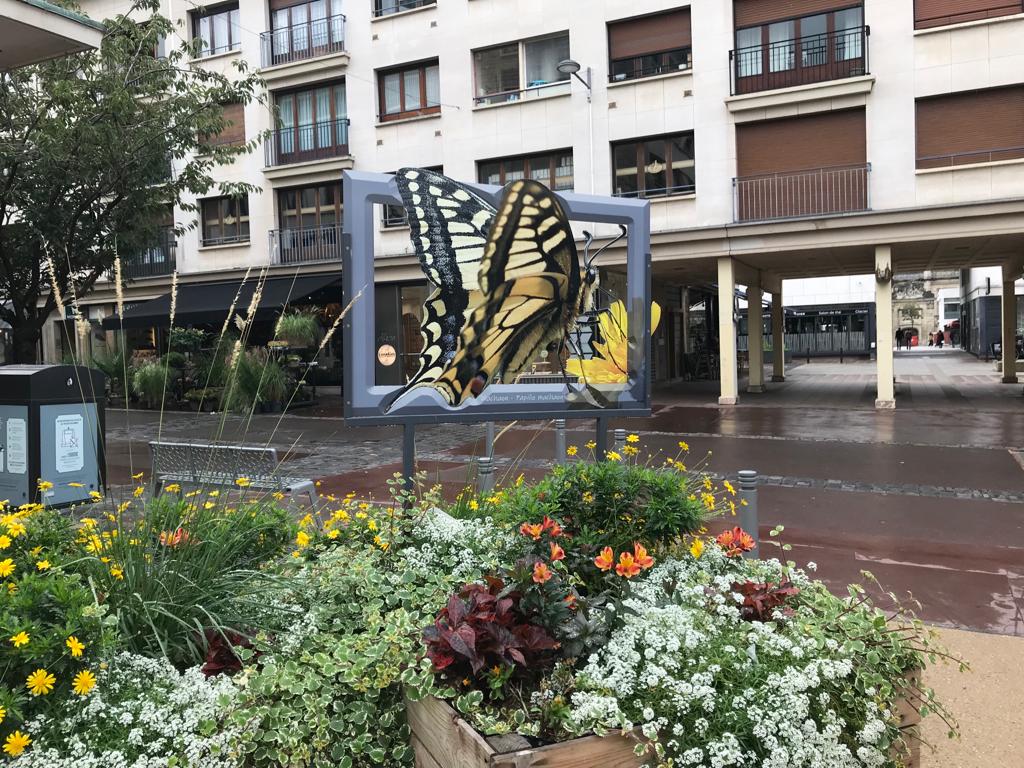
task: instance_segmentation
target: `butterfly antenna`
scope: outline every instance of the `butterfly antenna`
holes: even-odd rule
[[[588,266],[602,254],[606,250],[627,235],[627,228],[621,224],[619,226],[620,232],[615,238],[604,245],[595,253],[590,262],[588,262]]]

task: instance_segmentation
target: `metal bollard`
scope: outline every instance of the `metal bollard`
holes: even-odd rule
[[[485,445],[485,454],[488,458],[493,459],[495,438],[495,424],[492,420],[485,423],[486,430]]]
[[[744,554],[744,558],[759,559],[758,488],[758,472],[751,470],[743,470],[738,473],[739,489],[738,494],[741,501],[745,501],[747,505],[739,504],[739,525],[754,538],[755,545],[753,550]]]
[[[614,450],[620,453],[626,444],[626,429],[614,429]]]
[[[489,457],[480,457],[477,461],[477,481],[478,491],[481,495],[489,493],[493,490],[495,482],[493,460]]]
[[[566,426],[567,424],[565,419],[557,419],[554,421],[555,431],[555,460],[557,464],[565,464],[567,460],[566,445]]]

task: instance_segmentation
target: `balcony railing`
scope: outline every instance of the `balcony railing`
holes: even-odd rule
[[[172,274],[176,265],[176,241],[174,231],[169,228],[162,228],[160,233],[151,247],[145,249],[138,253],[123,258],[121,271],[124,279],[134,279]]]
[[[957,153],[945,155],[929,155],[917,157],[917,169],[950,168],[957,166],[1013,160],[1024,158],[1024,146],[1017,146],[996,149]]]
[[[737,222],[829,215],[868,210],[870,206],[869,185],[871,164],[833,167],[794,172],[769,174],[734,179],[734,217]]]
[[[341,261],[342,230],[340,225],[329,225],[320,227],[298,228],[283,228],[269,231],[271,262],[275,264],[297,264],[304,263]]]
[[[349,153],[348,142],[349,118],[342,118],[334,120],[279,129],[272,132],[265,143],[265,160],[268,167],[344,156]]]
[[[615,59],[610,62],[609,77],[610,82],[618,82],[692,69],[692,48],[685,47],[659,53],[642,55],[623,59]]]
[[[841,79],[869,74],[869,45],[870,27],[861,27],[737,49],[730,52],[732,76],[732,94],[737,95]]]
[[[374,17],[381,17],[429,5],[436,5],[436,0],[374,0],[373,13]]]
[[[329,17],[309,20],[305,22],[272,30],[261,34],[261,63],[264,68],[312,58],[345,50],[345,15],[339,14]]]
[[[536,82],[529,84],[527,88],[499,92],[481,95],[474,98],[474,106],[513,102],[554,95],[570,92],[570,83],[568,79],[551,82]]]

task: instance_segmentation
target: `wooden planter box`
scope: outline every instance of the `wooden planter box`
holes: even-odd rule
[[[633,753],[637,740],[617,734],[600,737],[594,736],[513,752],[499,753],[445,702],[429,697],[419,701],[407,701],[407,714],[412,736],[416,768],[577,768],[638,768],[645,761]]]
[[[559,768],[639,768],[644,762],[644,758],[636,756],[633,751],[637,741],[632,737],[617,733],[602,737],[593,736],[514,752],[499,753],[447,703],[431,697],[417,701],[406,700],[406,709],[415,756],[415,768]],[[921,741],[912,732],[920,722],[920,716],[916,708],[904,699],[895,704],[900,717],[900,727],[906,735],[907,749],[893,749],[906,768],[919,768]],[[920,679],[919,671],[914,677]]]

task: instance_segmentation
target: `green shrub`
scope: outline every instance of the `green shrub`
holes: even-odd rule
[[[263,369],[259,392],[261,401],[268,403],[281,402],[287,398],[289,378],[283,368],[274,360],[268,359]]]
[[[260,627],[268,617],[265,593],[277,587],[277,580],[263,570],[264,564],[282,555],[294,537],[295,528],[288,510],[266,499],[224,504],[211,492],[178,498],[168,493],[146,502],[134,515],[130,506],[111,527],[87,523],[82,535],[84,548],[90,556],[81,565],[105,596],[105,602],[116,621],[123,646],[137,653],[165,657],[179,666],[201,662],[206,652],[206,631],[247,633]]]
[[[278,363],[271,358],[266,350],[252,349],[240,354],[231,372],[230,380],[225,387],[226,399],[225,407],[230,410],[243,412],[252,410],[257,404],[276,402],[286,399],[288,384],[288,376]]]
[[[186,357],[183,353],[175,351],[170,351],[163,356],[162,363],[168,366],[173,371],[181,372],[185,370],[187,363]]]
[[[34,715],[59,712],[69,696],[76,676],[85,671],[96,675],[114,640],[114,633],[105,618],[105,608],[98,604],[93,591],[77,571],[75,563],[80,557],[75,544],[75,533],[67,517],[60,512],[29,505],[17,512],[7,509],[0,510],[0,660],[0,705],[7,713],[0,725],[0,741]],[[38,674],[42,670],[43,693],[30,695],[26,684],[30,675]]]
[[[146,406],[153,408],[160,406],[164,399],[165,390],[170,389],[171,385],[180,376],[180,372],[172,369],[162,362],[146,361],[139,365],[132,375],[132,390]]]
[[[175,327],[170,330],[169,339],[169,350],[180,353],[196,352],[201,348],[208,338],[209,334],[203,330],[191,328],[181,328]]]
[[[227,362],[234,345],[234,338],[229,335],[225,335],[214,349],[198,353],[193,358],[196,384],[200,387],[224,387],[227,382],[229,370]]]
[[[279,317],[275,335],[276,340],[287,342],[291,347],[302,348],[313,347],[319,343],[321,332],[319,321],[314,315],[307,313],[290,313]]]
[[[117,395],[123,395],[125,391],[124,386],[126,370],[126,361],[124,349],[115,348],[113,350],[105,346],[94,352],[91,359],[92,366],[104,373],[110,382],[111,393]]]

